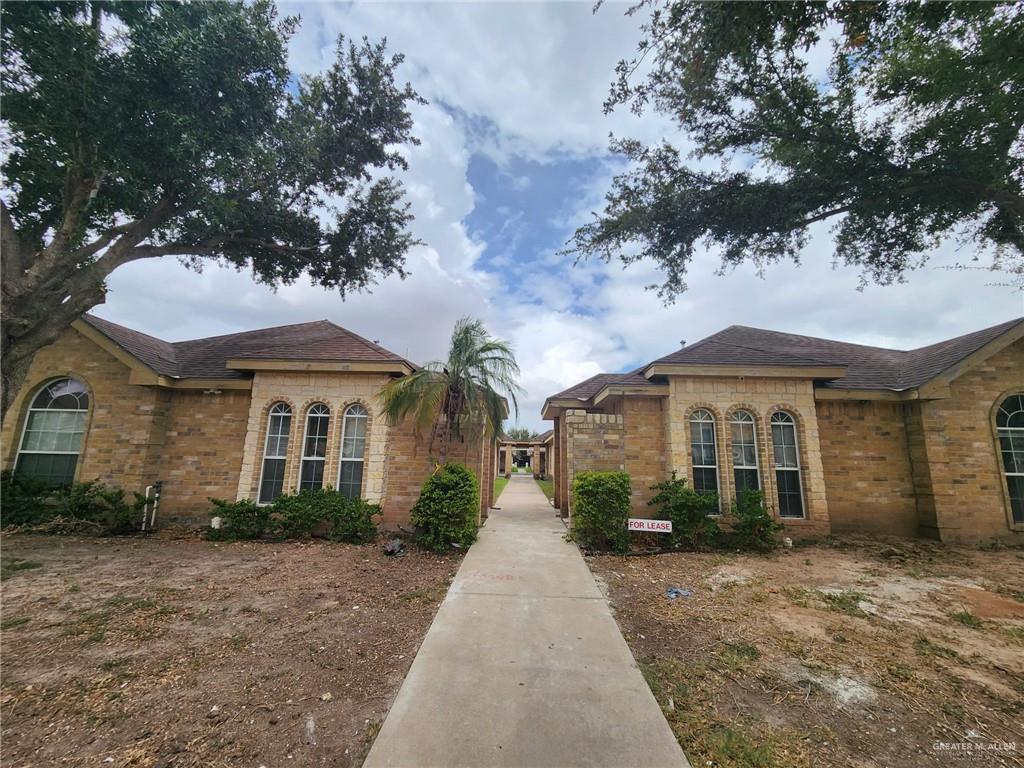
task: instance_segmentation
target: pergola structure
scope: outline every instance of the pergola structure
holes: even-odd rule
[[[552,454],[554,433],[551,429],[532,440],[524,441],[517,441],[503,434],[498,441],[498,448],[495,459],[495,473],[499,475],[511,474],[512,469],[514,452],[526,450],[529,464],[535,478],[542,478],[551,475],[550,458]]]

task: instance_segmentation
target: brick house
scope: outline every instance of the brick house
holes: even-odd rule
[[[759,488],[791,536],[807,536],[841,532],[863,532],[974,541],[995,537],[1024,541],[1024,318],[915,350],[898,351],[739,326],[733,326],[625,374],[600,374],[546,399],[542,416],[554,422],[555,504],[565,517],[571,514],[570,490],[575,473],[586,470],[625,470],[632,478],[634,515],[649,515],[650,486],[675,472],[699,490],[719,493],[723,511],[735,500],[737,489]]]
[[[182,342],[170,343],[87,314],[35,357],[24,386],[13,402],[2,429],[2,468],[28,472],[56,483],[96,479],[132,491],[162,481],[159,518],[206,522],[210,497],[268,502],[278,494],[326,485],[382,505],[384,526],[403,525],[433,465],[428,445],[406,424],[390,427],[380,415],[377,393],[391,379],[411,374],[417,367],[404,358],[326,320]],[[480,514],[485,517],[493,488],[494,441],[484,436],[452,446],[451,457],[473,470],[481,484]]]

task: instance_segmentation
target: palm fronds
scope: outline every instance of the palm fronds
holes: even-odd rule
[[[499,435],[510,405],[513,412],[518,415],[517,395],[521,390],[517,382],[520,371],[509,343],[491,337],[480,320],[466,317],[459,320],[454,328],[447,360],[431,362],[411,375],[391,382],[382,389],[380,396],[383,413],[392,426],[411,417],[418,434],[422,435],[428,428],[441,437],[442,464],[446,461],[451,440],[477,435],[482,428],[489,435]]]

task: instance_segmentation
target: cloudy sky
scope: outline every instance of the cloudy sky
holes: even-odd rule
[[[293,70],[316,73],[332,62],[336,36],[387,38],[391,49],[407,55],[402,74],[429,103],[413,111],[420,144],[409,151],[410,170],[404,178],[415,215],[414,233],[427,244],[409,255],[407,280],[389,279],[342,302],[337,295],[302,283],[272,292],[233,270],[209,267],[197,275],[170,259],[129,264],[112,276],[107,303],[96,314],[171,341],[327,317],[420,363],[443,356],[454,320],[465,315],[481,316],[493,334],[511,341],[523,371],[520,424],[546,430],[538,412],[545,397],[597,372],[626,370],[734,323],[900,348],[919,346],[1024,315],[1024,298],[986,271],[953,271],[943,268],[974,254],[950,241],[904,285],[859,289],[859,273],[852,269],[833,267],[828,225],[816,231],[800,265],[773,266],[761,277],[749,266],[718,276],[715,254],[705,254],[692,266],[688,292],[669,307],[644,287],[659,280],[652,268],[590,262],[578,265],[558,253],[573,230],[596,210],[620,161],[607,153],[609,132],[653,141],[671,129],[657,116],[636,117],[625,111],[604,117],[601,108],[616,61],[636,48],[639,18],[624,16],[625,5],[606,5],[595,15],[588,3],[280,4],[283,12],[302,15],[302,27],[290,46]]]

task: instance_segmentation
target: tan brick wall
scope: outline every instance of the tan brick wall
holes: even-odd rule
[[[695,408],[707,408],[715,417],[719,480],[723,511],[731,505],[735,497],[731,451],[731,432],[727,420],[734,410],[742,408],[752,413],[756,422],[760,478],[767,502],[773,510],[777,505],[775,473],[769,433],[769,420],[772,413],[783,409],[795,417],[799,447],[806,519],[782,519],[793,535],[823,535],[831,531],[819,437],[819,430],[812,382],[803,380],[765,378],[675,377],[669,378],[670,394],[666,407],[668,474],[674,471],[692,482],[689,417]]]
[[[325,485],[336,486],[338,477],[342,420],[345,409],[355,403],[361,404],[369,414],[367,434],[362,497],[373,503],[380,503],[384,491],[385,459],[390,431],[384,419],[379,416],[378,392],[389,379],[385,374],[336,373],[257,372],[254,378],[240,474],[236,492],[236,497],[256,499],[266,438],[266,426],[269,409],[277,402],[287,402],[292,408],[291,428],[283,492],[290,493],[297,490],[307,411],[314,403],[323,403],[330,408],[327,457],[324,474]]]
[[[436,465],[437,445],[431,447],[426,437],[417,437],[410,423],[394,426],[390,432],[382,522],[386,527],[409,526],[409,513],[419,496],[423,484]],[[494,441],[482,437],[477,439],[468,438],[463,442],[453,442],[449,454],[449,461],[463,464],[476,475],[480,488],[480,519],[484,520],[489,507],[488,500],[493,496],[493,474],[489,471],[493,464]]]
[[[564,428],[566,435],[566,497],[567,503],[562,513],[568,512],[571,518],[573,480],[578,473],[586,471],[626,471],[625,428],[623,416],[619,414],[588,413],[582,410],[567,410],[564,417]]]
[[[97,480],[132,491],[141,491],[155,479],[154,465],[148,463],[163,440],[160,428],[166,416],[167,394],[156,389],[129,384],[129,368],[74,330],[69,329],[53,344],[42,349],[36,354],[21,392],[14,399],[2,429],[3,468],[13,467],[29,405],[42,386],[52,379],[70,376],[82,381],[90,391],[90,409],[76,472],[76,481]]]
[[[1024,391],[1024,339],[1008,347],[953,381],[950,386],[950,397],[920,403],[915,430],[923,435],[932,489],[931,495],[940,537],[947,541],[976,541],[997,538],[1024,540],[1024,530],[1011,528],[1005,485],[996,448],[994,425],[995,410],[1007,395]]]
[[[203,523],[208,521],[210,506],[208,498],[232,499],[237,491],[250,408],[250,394],[248,390],[222,390],[217,394],[207,394],[200,390],[175,390],[171,399],[164,442],[155,460],[158,478],[164,482],[159,515],[161,519],[173,518]]]
[[[829,513],[833,532],[868,532],[913,537],[919,534],[918,512],[908,448],[908,438],[905,421],[908,404],[884,401],[826,401],[818,401],[816,407]]]
[[[668,478],[666,452],[664,398],[642,397],[623,398],[621,407],[624,423],[624,437],[625,467],[631,479],[632,491],[632,509],[636,516],[649,516],[652,511],[648,503],[655,493],[649,488],[653,485]]]

